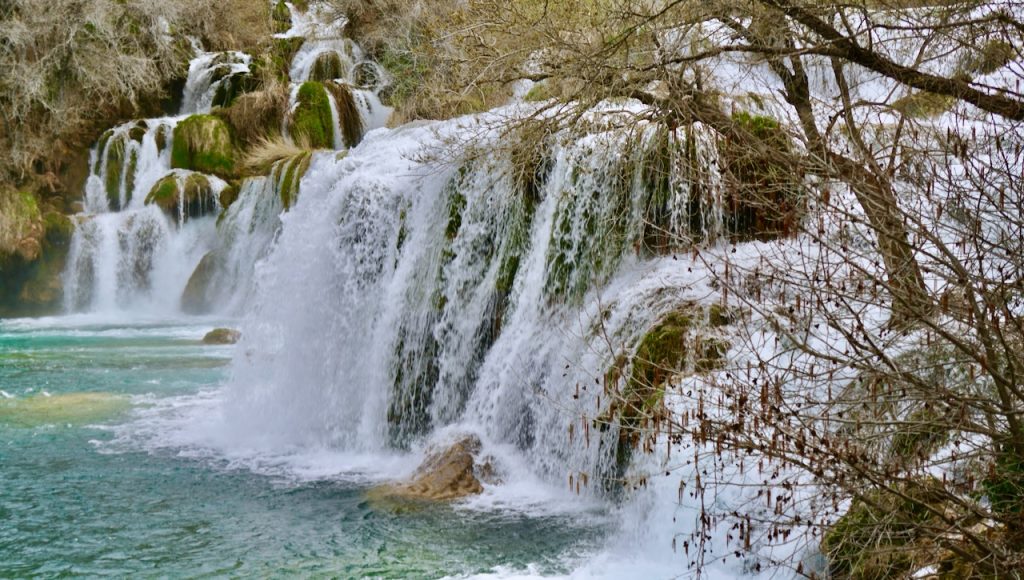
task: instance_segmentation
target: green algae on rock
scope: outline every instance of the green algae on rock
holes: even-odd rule
[[[308,143],[310,147],[321,149],[333,148],[334,140],[334,121],[328,92],[324,85],[318,82],[309,81],[302,84],[297,93],[297,104],[291,118],[291,135],[298,142]]]
[[[236,163],[237,154],[230,128],[223,120],[213,115],[202,114],[190,116],[179,123],[174,130],[171,163],[172,168],[184,169],[226,177],[233,177],[237,174]]]

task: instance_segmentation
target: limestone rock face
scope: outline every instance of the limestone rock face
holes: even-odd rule
[[[449,501],[479,494],[484,490],[481,481],[493,476],[493,468],[489,461],[478,466],[476,457],[481,449],[480,439],[474,435],[463,435],[446,447],[432,449],[419,467],[408,481],[380,486],[371,490],[368,494],[371,500],[410,500]]]
[[[225,328],[216,328],[205,335],[203,339],[204,344],[219,345],[236,344],[241,337],[241,333],[237,330]]]

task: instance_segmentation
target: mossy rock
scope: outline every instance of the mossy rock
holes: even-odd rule
[[[121,181],[124,170],[126,148],[124,140],[121,136],[115,136],[109,141],[106,148],[106,167],[104,176],[104,182],[109,208],[114,211],[121,210],[120,193]]]
[[[202,340],[204,344],[215,345],[228,345],[237,343],[241,339],[241,334],[238,330],[226,328],[217,328],[205,334]]]
[[[318,55],[310,71],[309,81],[325,81],[343,78],[346,76],[347,72],[344,67],[341,55],[335,51],[325,51]]]
[[[235,176],[237,155],[230,127],[221,119],[214,115],[203,114],[191,116],[179,123],[174,130],[171,164],[174,169],[185,169],[202,173],[207,173],[229,178]]]
[[[305,142],[314,148],[329,149],[333,148],[334,122],[327,90],[324,85],[318,82],[309,81],[302,84],[298,90],[296,107],[292,115],[291,124],[292,137],[299,142]]]
[[[301,48],[305,41],[303,37],[287,37],[283,38],[275,37],[272,41],[271,49],[267,55],[267,58],[274,74],[277,78],[285,82],[289,82],[289,74],[292,61],[297,53]],[[267,66],[258,62],[256,66],[260,67]]]
[[[278,162],[272,167],[270,178],[275,180],[284,209],[288,211],[297,200],[301,179],[309,167],[312,156],[312,152],[305,152]]]
[[[731,344],[723,339],[712,337],[698,336],[696,341],[697,351],[694,363],[694,370],[699,373],[705,373],[723,368],[725,364],[725,356],[731,348]]]
[[[167,139],[171,131],[168,125],[162,124],[157,129],[155,133],[155,140],[158,152],[161,153],[167,148]]]
[[[949,96],[919,91],[896,100],[892,105],[895,110],[910,117],[922,119],[936,117],[950,110],[955,103],[955,98]]]
[[[896,425],[897,431],[893,437],[890,448],[893,455],[898,458],[908,459],[921,454],[929,454],[947,441],[949,436],[949,425],[934,407],[918,409],[909,415],[906,420],[902,421]]]
[[[221,191],[219,195],[219,200],[222,210],[225,210],[233,204],[237,200],[240,193],[240,186],[235,183],[230,184]]]
[[[0,316],[34,316],[56,314],[61,308],[63,292],[62,275],[74,227],[68,217],[48,207],[44,213],[32,192],[0,190]]]
[[[161,178],[153,187],[147,196],[146,205],[155,205],[159,207],[176,221],[183,219],[196,218],[212,213],[218,209],[214,188],[207,176],[197,173],[172,173]]]
[[[92,173],[99,173],[105,150],[114,133],[113,129],[109,129],[103,133],[96,143],[96,147],[97,155],[94,166],[92,168]]]
[[[69,244],[73,236],[75,227],[73,221],[65,214],[55,211],[48,211],[43,216],[46,244],[53,246],[65,246]]]
[[[778,120],[768,116],[739,111],[731,115],[736,127],[755,141],[760,147],[753,147],[742,141],[722,140],[720,147],[725,168],[731,177],[734,185],[726,193],[726,227],[731,238],[735,240],[770,240],[796,233],[804,212],[802,176],[791,161],[792,141]]]
[[[902,483],[899,490],[904,497],[881,490],[871,490],[864,494],[863,499],[855,499],[848,511],[827,530],[822,539],[821,550],[828,560],[830,576],[836,578],[852,578],[871,580],[905,577],[908,573],[930,564],[939,558],[934,545],[921,531],[927,528],[942,529],[942,520],[930,510],[942,513],[950,507],[943,503],[942,483],[927,478]]]
[[[279,0],[274,6],[271,14],[274,25],[274,31],[280,33],[288,31],[292,25],[292,19],[290,11],[284,0]]]
[[[140,144],[142,143],[145,136],[148,131],[148,126],[146,122],[140,120],[128,130],[128,137],[132,140]]]

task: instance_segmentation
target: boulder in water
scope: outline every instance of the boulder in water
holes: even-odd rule
[[[478,494],[483,491],[482,481],[488,481],[494,477],[494,471],[490,460],[478,465],[477,457],[481,449],[481,441],[477,436],[469,434],[461,436],[448,446],[431,449],[422,463],[408,481],[379,486],[367,493],[370,500],[407,500],[450,501]]]
[[[216,255],[212,252],[208,252],[201,260],[190,277],[181,298],[181,309],[188,314],[201,314],[209,312],[212,308],[207,293],[216,268]]]
[[[227,345],[237,343],[241,337],[241,334],[238,330],[226,328],[216,328],[206,334],[203,338],[203,343],[213,345]]]

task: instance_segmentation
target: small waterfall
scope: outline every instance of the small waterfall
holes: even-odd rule
[[[83,214],[78,216],[64,274],[65,308],[68,312],[143,310],[147,312],[175,313],[188,278],[217,236],[213,217],[219,209],[217,196],[228,184],[214,176],[172,169],[173,132],[184,116],[132,121],[106,131],[91,151]],[[234,74],[248,70],[248,57],[239,53],[201,54],[192,61],[186,87],[184,113],[208,111],[219,86]]]
[[[242,77],[250,73],[251,56],[238,52],[209,53],[198,51],[199,55],[191,61],[180,114],[185,115],[209,111],[214,104],[222,104],[226,101],[222,91],[231,89],[231,83],[236,82]]]

